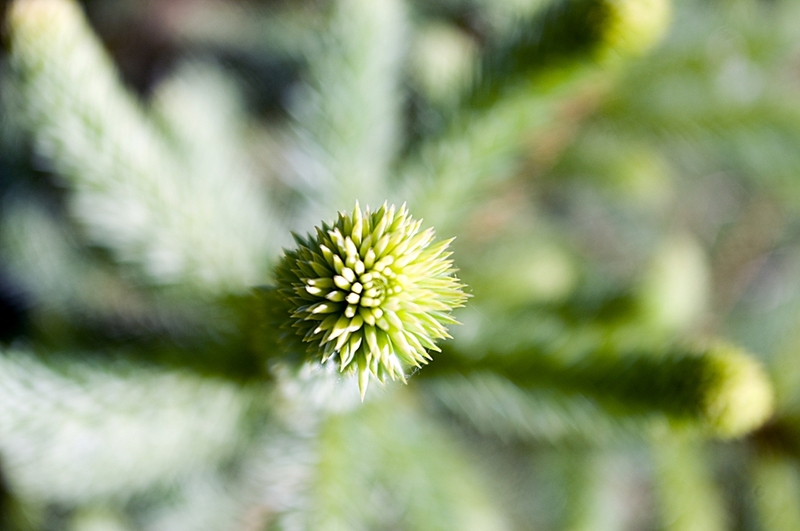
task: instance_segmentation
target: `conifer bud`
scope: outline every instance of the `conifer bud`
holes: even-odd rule
[[[608,11],[608,18],[604,32],[604,39],[606,46],[605,55],[632,56],[639,55],[647,51],[658,42],[664,35],[669,26],[671,5],[669,0],[606,0]]]
[[[751,357],[728,345],[716,345],[710,349],[705,357],[706,361],[704,375],[706,384],[702,407],[705,418],[715,433],[722,437],[739,437],[762,425],[773,413],[774,401],[772,385],[761,365]]]
[[[452,239],[434,243],[433,229],[420,230],[421,220],[413,220],[404,206],[399,209],[385,204],[375,212],[362,212],[357,202],[352,215],[341,213],[331,225],[325,223],[305,238],[295,235],[297,249],[286,252],[276,270],[279,297],[290,305],[285,315],[289,324],[322,362],[335,358],[342,373],[357,373],[362,400],[371,374],[382,382],[387,377],[405,380],[405,368],[421,366],[431,359],[428,351],[440,351],[434,341],[450,337],[444,325],[456,323],[449,312],[465,303],[464,285],[455,277],[448,247]]]

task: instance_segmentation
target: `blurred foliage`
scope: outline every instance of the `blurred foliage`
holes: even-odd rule
[[[0,92],[0,528],[24,531],[315,530],[550,530],[789,531],[800,527],[800,337],[797,332],[800,303],[800,47],[800,5],[789,0],[284,0],[254,1],[14,0],[5,7]],[[377,207],[386,200],[407,206],[443,239],[455,236],[453,259],[472,296],[429,366],[408,373],[408,384],[373,385],[362,403],[356,382],[281,342],[273,268],[292,238],[356,203]]]

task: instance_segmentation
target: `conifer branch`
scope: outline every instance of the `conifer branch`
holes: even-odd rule
[[[556,387],[566,392],[582,394],[597,399],[614,415],[664,414],[678,428],[699,428],[712,436],[724,438],[739,437],[761,426],[773,412],[773,390],[764,370],[755,359],[728,346],[715,346],[699,352],[683,351],[668,355],[655,355],[646,351],[635,355],[613,355],[602,351],[589,353],[576,362],[561,361],[555,356],[523,348],[512,353],[485,356],[479,359],[459,358],[456,366],[442,362],[417,375],[425,378],[454,372],[464,374],[494,372],[522,387]]]
[[[65,181],[72,190],[69,204],[72,215],[82,223],[93,241],[109,248],[120,262],[133,264],[146,279],[157,284],[184,284],[206,292],[237,291],[264,280],[269,263],[268,235],[271,228],[258,189],[240,175],[218,174],[201,178],[174,156],[162,135],[135,97],[122,86],[111,61],[85,22],[78,6],[69,0],[19,0],[13,3],[8,16],[11,45],[11,64],[24,96],[25,127],[33,137],[38,152]]]
[[[507,379],[490,372],[437,378],[423,382],[421,388],[436,409],[442,409],[486,436],[497,437],[505,441],[525,441],[557,444],[567,441],[584,441],[594,444],[606,444],[625,439],[639,439],[654,429],[663,426],[664,420],[645,415],[620,416],[611,414],[600,403],[587,397],[566,394],[556,389],[530,388],[521,388]]]
[[[441,134],[421,146],[416,158],[412,157],[401,171],[403,195],[414,198],[410,205],[426,219],[441,228],[444,223],[457,223],[470,203],[490,185],[513,175],[524,152],[525,140],[535,133],[553,125],[565,104],[593,87],[595,91],[607,84],[612,67],[624,59],[644,53],[663,34],[668,18],[666,0],[653,0],[642,6],[628,0],[561,0],[521,24],[510,38],[489,48],[484,55],[475,80],[462,97],[462,112],[454,116]]]
[[[336,3],[329,31],[320,37],[314,53],[310,54],[310,85],[307,91],[299,95],[295,112],[298,123],[299,151],[295,162],[298,174],[310,187],[309,192],[325,210],[350,208],[354,198],[375,207],[386,199],[390,166],[400,144],[401,86],[401,62],[404,58],[407,35],[406,9],[403,0],[343,0]]]
[[[3,466],[14,492],[30,499],[68,503],[130,495],[157,484],[166,485],[201,464],[225,458],[237,447],[240,424],[249,406],[247,394],[234,385],[171,371],[155,371],[103,363],[77,362],[46,365],[28,352],[9,350],[0,352],[0,402],[4,405],[0,419],[0,452],[3,456]]]

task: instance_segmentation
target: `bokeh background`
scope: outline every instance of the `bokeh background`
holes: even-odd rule
[[[18,0],[4,3],[0,88],[0,412],[1,528],[27,531],[336,530],[794,531],[800,528],[800,42],[800,4],[790,0],[278,0],[264,1],[166,0]],[[433,362],[402,383],[374,384],[362,404],[354,381],[282,347],[269,304],[272,266],[293,238],[356,203],[404,203],[442,238],[455,237],[453,258],[472,297]]]

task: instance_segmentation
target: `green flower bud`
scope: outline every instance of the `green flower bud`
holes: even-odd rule
[[[421,220],[413,220],[404,206],[399,209],[385,204],[373,214],[368,207],[363,214],[357,202],[351,217],[342,212],[333,224],[323,224],[305,238],[295,235],[298,249],[286,252],[276,270],[279,297],[291,305],[287,312],[293,330],[323,362],[336,358],[342,372],[357,373],[362,400],[371,374],[383,382],[387,376],[405,381],[405,368],[419,367],[431,359],[428,351],[440,351],[434,341],[450,337],[445,325],[458,323],[449,315],[452,310],[463,305],[467,297],[461,289],[465,286],[455,277],[448,247],[452,239],[434,243],[433,229],[420,230]]]

